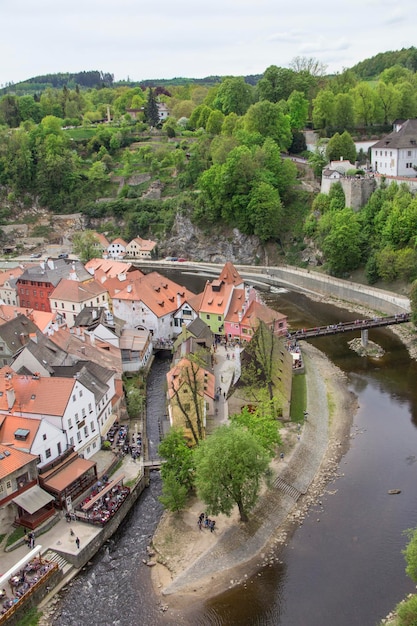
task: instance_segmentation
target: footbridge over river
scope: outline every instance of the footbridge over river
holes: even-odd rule
[[[304,340],[309,338],[332,335],[354,331],[360,331],[362,345],[366,348],[368,341],[368,332],[370,328],[375,328],[405,323],[410,322],[411,317],[410,313],[401,313],[384,317],[374,317],[370,319],[359,319],[354,321],[340,322],[336,324],[305,329],[300,329],[288,332],[288,339]]]

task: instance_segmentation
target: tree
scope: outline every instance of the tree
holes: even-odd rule
[[[334,110],[333,127],[340,129],[350,129],[354,128],[355,115],[354,114],[354,102],[352,96],[348,93],[340,93],[335,97]]]
[[[366,127],[372,124],[374,120],[375,100],[374,92],[367,82],[360,82],[352,91],[354,99],[355,114],[357,122],[364,125]]]
[[[288,113],[290,117],[291,130],[300,130],[305,127],[308,116],[309,104],[308,100],[304,96],[304,94],[299,91],[294,90],[291,94],[287,101],[288,107]]]
[[[181,360],[173,372],[169,393],[171,398],[171,404],[178,408],[183,417],[185,425],[191,432],[192,436],[191,444],[195,445],[205,436],[204,421],[204,392],[205,370],[201,365],[198,353],[188,355]]]
[[[159,123],[159,112],[155,95],[153,89],[149,88],[148,95],[145,107],[145,118],[147,123],[152,127],[156,127]]]
[[[324,76],[327,66],[316,58],[312,57],[297,56],[292,59],[290,66],[291,69],[298,73],[303,72],[307,72],[313,76],[318,77]]]
[[[329,89],[325,89],[320,91],[319,91],[316,97],[313,101],[313,123],[314,127],[320,129],[333,125],[335,112],[335,94]]]
[[[80,259],[84,263],[88,262],[90,259],[95,258],[96,254],[96,245],[100,242],[92,230],[88,230],[80,233],[75,233],[73,237],[73,246],[74,252]]]
[[[265,100],[252,105],[248,110],[244,118],[244,126],[247,131],[252,132],[258,132],[264,137],[269,137],[275,140],[282,150],[286,151],[291,144],[292,140],[290,117],[282,113],[278,105]]]
[[[353,270],[357,268],[361,259],[361,228],[356,216],[350,208],[346,208],[342,210],[326,214],[332,216],[331,228],[329,234],[325,237],[322,247],[330,272],[337,276],[341,276],[345,273]]]
[[[281,100],[287,100],[292,91],[296,88],[296,74],[293,70],[272,65],[267,68],[264,73],[262,78],[258,82],[256,87],[259,99],[260,100],[267,100],[273,103],[277,103]]]
[[[314,152],[310,152],[308,156],[308,162],[311,167],[316,178],[321,178],[323,169],[327,163],[327,159],[325,155],[325,151],[319,146],[316,146]]]
[[[253,100],[253,88],[247,83],[245,81],[243,77],[235,77],[231,78],[227,78],[219,85],[216,96],[213,102],[213,107],[220,110],[226,116],[231,113],[235,113],[238,115],[244,115],[248,109]]]
[[[195,468],[194,457],[194,452],[187,444],[183,429],[172,428],[168,434],[163,439],[159,445],[158,450],[159,455],[165,460],[161,468],[161,475],[163,480],[171,475],[175,476],[179,483],[185,487],[187,493],[192,490],[194,482],[194,472]]]
[[[196,462],[195,482],[198,496],[207,506],[208,511],[214,514],[223,513],[230,516],[233,507],[237,505],[242,523],[248,521],[248,514],[254,507],[257,501],[262,481],[266,477],[269,463],[268,455],[260,443],[247,429],[234,425],[223,425],[216,429],[210,437],[199,445],[195,452]]]
[[[329,141],[326,148],[326,154],[328,161],[335,161],[341,159],[347,160],[353,163],[356,161],[356,146],[350,134],[346,130],[342,135],[336,133]]]
[[[283,207],[277,190],[271,185],[265,182],[260,182],[252,188],[247,209],[251,219],[254,234],[258,236],[261,241],[265,242],[278,236],[280,224],[283,216]]]
[[[279,421],[271,417],[268,406],[266,412],[261,405],[254,411],[245,406],[240,413],[232,415],[230,418],[232,424],[235,423],[240,426],[247,429],[259,442],[272,459],[275,454],[276,446],[282,443],[279,431],[280,425]]]
[[[187,500],[187,488],[182,484],[180,482],[174,472],[166,472],[163,480],[162,491],[162,495],[158,497],[159,500],[165,508],[172,512],[178,512],[185,507]]]

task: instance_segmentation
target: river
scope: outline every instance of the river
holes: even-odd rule
[[[329,484],[321,499],[322,505],[316,505],[280,556],[280,563],[260,571],[243,587],[231,590],[201,605],[193,605],[187,614],[169,618],[161,614],[149,587],[149,572],[140,561],[162,510],[157,498],[161,486],[157,475],[117,534],[62,598],[53,624],[67,626],[83,623],[128,626],[132,625],[187,624],[202,626],[352,626],[375,626],[414,586],[405,574],[405,562],[401,552],[406,543],[405,529],[417,526],[417,510],[415,499],[417,472],[417,389],[416,382],[417,366],[395,335],[387,329],[370,330],[370,338],[385,349],[384,358],[377,360],[362,358],[348,348],[347,341],[353,337],[345,334],[311,341],[347,374],[349,387],[358,397],[360,407],[354,419],[350,447],[340,464],[341,477]],[[292,328],[334,323],[358,317],[338,308],[310,300],[300,293],[284,291],[265,295],[268,305],[288,315]],[[148,410],[154,417],[164,413],[163,377],[169,363],[159,360],[153,368],[149,384]],[[202,278],[185,276],[182,282],[195,291],[201,288]],[[401,495],[388,495],[387,490],[401,488]],[[150,430],[149,436],[156,441],[158,432]]]

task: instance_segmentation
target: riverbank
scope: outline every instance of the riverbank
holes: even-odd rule
[[[302,523],[311,505],[320,501],[326,491],[326,485],[337,476],[340,459],[349,446],[352,419],[358,405],[356,398],[347,388],[345,375],[318,350],[309,344],[303,344],[303,351],[306,365],[307,395],[309,417],[304,425],[299,440],[296,425],[287,425],[283,431],[285,450],[284,460],[275,461],[273,469],[276,476],[302,494],[297,501],[277,487],[264,491],[250,521],[246,524],[239,523],[237,513],[230,518],[216,516],[216,533],[198,529],[197,520],[199,513],[204,510],[203,505],[195,499],[187,511],[176,515],[165,513],[154,536],[153,546],[157,554],[157,564],[152,570],[153,584],[163,603],[172,608],[187,610],[192,595],[194,605],[231,587],[242,584],[258,569],[279,559],[280,550],[287,542],[297,525]]]

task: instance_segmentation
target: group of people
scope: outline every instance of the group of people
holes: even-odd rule
[[[199,515],[198,522],[198,526],[200,531],[201,531],[203,527],[207,528],[211,531],[209,532],[214,532],[215,528],[216,522],[208,517],[206,513],[202,513]]]
[[[33,549],[35,546],[35,536],[34,532],[31,531],[31,532],[25,534],[24,539],[25,542],[30,549]]]
[[[44,576],[52,569],[58,567],[54,563],[38,557],[29,562],[20,570],[9,579],[10,593],[7,592],[6,589],[0,589],[0,617],[4,615],[18,603],[33,587]]]

